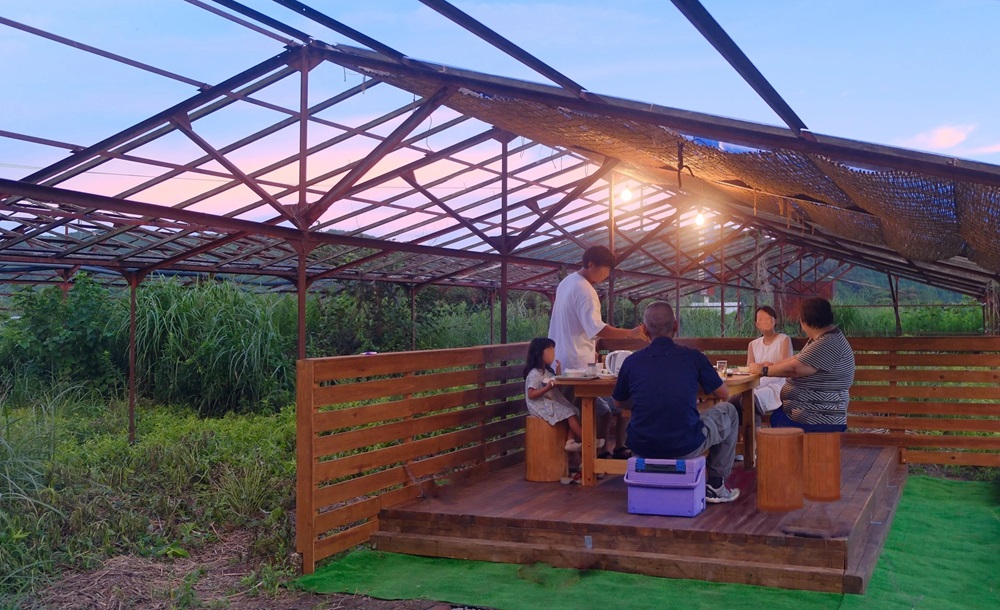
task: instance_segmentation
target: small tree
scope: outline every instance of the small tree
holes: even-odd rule
[[[108,290],[97,285],[89,275],[82,273],[76,277],[70,290],[66,294],[58,287],[51,286],[38,290],[27,289],[16,294],[13,300],[15,316],[3,326],[0,360],[8,370],[41,379],[68,378],[93,384],[94,388],[104,393],[122,390],[125,383],[126,344],[122,343],[113,326],[109,324],[117,305]]]

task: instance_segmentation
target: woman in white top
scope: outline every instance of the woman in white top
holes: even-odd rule
[[[752,341],[748,346],[747,365],[757,362],[779,362],[792,356],[792,345],[790,337],[775,330],[778,315],[774,309],[768,306],[757,307],[755,314],[756,326],[763,336]],[[780,394],[786,378],[774,377],[762,377],[758,387],[754,389],[754,393],[756,412],[761,415],[776,409],[781,405]]]

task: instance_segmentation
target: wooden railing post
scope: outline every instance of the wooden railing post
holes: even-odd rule
[[[476,368],[482,372],[482,380],[476,385],[481,389],[486,388],[486,381],[485,383],[486,376],[485,372],[487,368],[486,361],[478,364]],[[478,427],[480,431],[480,437],[478,443],[479,446],[484,446],[486,440],[484,432],[485,426],[485,420],[480,420],[478,423]],[[477,404],[481,407],[486,407],[486,401],[484,400]],[[482,460],[485,460],[485,456],[483,456]],[[483,360],[490,358],[488,357]]]
[[[891,363],[887,368],[889,380],[888,385],[890,389],[889,391],[890,395],[887,400],[889,402],[896,402],[899,398],[896,392],[897,382],[893,377],[893,375],[897,370],[897,365]],[[893,349],[887,352],[890,358],[890,362],[895,362],[896,360],[895,356],[899,353]],[[889,434],[905,434],[905,430],[895,429],[889,429]],[[899,457],[903,457],[901,453]]]
[[[413,436],[409,435],[402,439],[402,444],[407,445],[413,443]],[[404,416],[403,421],[409,422],[414,419],[413,413],[409,412]],[[403,395],[403,398],[406,402],[412,400],[413,396],[413,392],[408,392]],[[404,379],[414,377],[414,371],[408,371],[403,374]],[[416,480],[408,469],[408,473],[411,479],[411,484],[415,485],[417,484]],[[413,459],[409,458],[404,462],[407,468],[413,463]]]
[[[313,480],[313,471],[314,459],[313,448],[314,434],[313,430],[314,400],[314,370],[312,362],[306,358],[297,361],[296,399],[296,547],[302,558],[302,570],[304,574],[312,574],[315,568],[315,544],[313,494],[315,487]]]

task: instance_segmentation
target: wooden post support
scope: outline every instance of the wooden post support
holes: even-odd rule
[[[834,501],[840,499],[841,451],[841,434],[836,432],[829,433],[809,433],[804,435],[803,448],[805,479],[804,494],[807,499],[817,501]]]
[[[761,511],[790,511],[803,507],[803,431],[798,428],[764,428],[757,431],[758,462],[757,473],[757,508]]]
[[[567,428],[567,422],[562,421],[553,426],[549,424],[543,419],[529,415],[526,417],[525,440],[525,450],[526,480],[536,482],[555,482],[566,476],[568,472],[568,463],[565,447]]]

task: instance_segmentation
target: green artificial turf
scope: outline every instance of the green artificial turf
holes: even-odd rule
[[[657,609],[688,609],[765,608],[769,610],[848,609],[949,609],[1000,608],[1000,487],[990,483],[943,480],[921,476],[909,477],[880,561],[864,595],[847,595],[786,590],[742,585],[662,578],[614,572],[592,571],[420,557],[364,550],[355,551],[296,581],[301,588],[320,593],[352,593],[384,599],[428,599],[467,605],[510,610]]]

